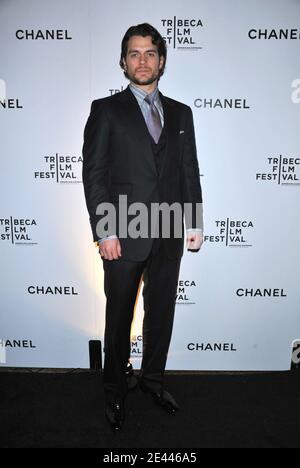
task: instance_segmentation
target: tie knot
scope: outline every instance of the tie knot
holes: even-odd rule
[[[149,95],[149,94],[145,97],[145,101],[149,104],[150,104],[150,106],[154,105],[155,97],[155,95],[151,94],[153,95]]]

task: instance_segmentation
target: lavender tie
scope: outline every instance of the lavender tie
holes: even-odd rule
[[[151,106],[147,115],[146,122],[149,132],[153,138],[155,142],[156,143],[157,143],[160,137],[162,129],[162,125],[158,110],[154,103],[155,96],[149,96],[149,95],[145,97],[145,101]]]

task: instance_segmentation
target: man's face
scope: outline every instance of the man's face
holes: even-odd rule
[[[159,58],[157,46],[152,44],[152,40],[151,36],[141,37],[143,36],[132,36],[128,42],[128,48],[126,58],[123,62],[129,78],[132,82],[138,85],[149,85],[158,79],[159,72],[162,68],[164,63],[164,57]]]

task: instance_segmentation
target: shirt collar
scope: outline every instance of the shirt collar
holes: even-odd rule
[[[155,102],[158,98],[159,94],[158,85],[152,93],[148,93],[143,90],[142,89],[135,86],[133,85],[135,84],[130,83],[129,87],[135,96],[141,99],[144,99],[147,95],[151,96],[155,96],[154,97]]]

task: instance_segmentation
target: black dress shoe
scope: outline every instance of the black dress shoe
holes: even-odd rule
[[[179,410],[179,406],[173,396],[168,392],[164,390],[158,392],[154,392],[150,390],[142,384],[140,384],[140,387],[142,391],[146,393],[150,393],[155,403],[163,409],[170,414],[174,414]]]
[[[133,368],[131,363],[129,363],[128,362],[127,367],[125,372],[128,390],[129,391],[131,391],[137,388],[138,383],[138,379],[134,374]]]
[[[120,431],[123,425],[125,417],[124,404],[125,403],[121,400],[111,400],[106,402],[105,410],[105,414],[107,421],[108,421],[113,432],[117,432]]]
[[[155,393],[151,392],[151,394],[156,404],[171,414],[175,414],[179,409],[179,406],[173,396],[168,392],[164,390],[161,392]]]

